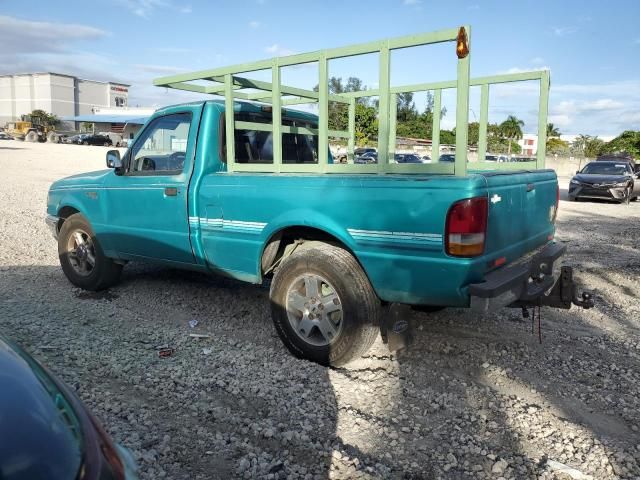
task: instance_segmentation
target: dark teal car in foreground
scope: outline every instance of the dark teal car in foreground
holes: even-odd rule
[[[5,480],[137,480],[137,467],[129,451],[112,441],[100,424],[70,389],[21,348],[0,334],[0,479]]]

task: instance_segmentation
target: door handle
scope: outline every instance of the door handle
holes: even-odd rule
[[[165,187],[164,192],[165,196],[177,196],[178,190],[176,187]]]

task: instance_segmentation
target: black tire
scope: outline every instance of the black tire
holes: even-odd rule
[[[118,282],[122,269],[122,265],[116,263],[111,259],[105,256],[101,247],[94,233],[90,224],[82,214],[77,213],[68,217],[63,223],[58,236],[58,253],[61,266],[63,271],[70,282],[76,286],[86,290],[95,291],[103,290],[112,286]],[[71,236],[78,231],[86,232],[91,240],[95,262],[90,273],[83,275],[78,273],[72,263],[67,247]]]
[[[270,294],[272,318],[277,332],[283,342],[293,355],[324,365],[341,366],[363,355],[371,346],[378,335],[381,316],[381,305],[366,275],[354,257],[344,249],[324,243],[314,243],[304,244],[283,262],[277,270],[271,283]],[[340,326],[336,335],[328,345],[320,346],[307,342],[295,330],[289,319],[286,306],[289,289],[303,276],[309,274],[325,278],[337,295],[342,309]]]
[[[633,194],[633,188],[630,186],[625,189],[625,193],[624,198],[619,202],[622,204],[628,205],[630,203],[632,194]]]
[[[82,144],[86,146],[87,145],[88,145],[90,144],[86,141],[83,141]]]

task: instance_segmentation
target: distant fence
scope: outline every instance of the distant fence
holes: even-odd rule
[[[547,155],[545,162],[545,167],[555,170],[558,176],[572,176],[585,165],[594,159],[575,157],[558,157]]]

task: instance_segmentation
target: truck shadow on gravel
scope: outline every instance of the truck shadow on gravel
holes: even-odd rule
[[[133,450],[141,466],[142,478],[418,478],[553,478],[545,459],[560,461],[596,478],[639,476],[640,376],[637,312],[619,299],[638,293],[638,283],[623,283],[637,261],[638,231],[605,216],[591,214],[561,227],[558,237],[570,240],[568,261],[575,264],[583,284],[597,286],[597,307],[589,312],[542,310],[543,344],[515,309],[480,318],[467,310],[451,309],[431,314],[415,313],[415,342],[410,350],[395,358],[379,340],[365,357],[344,368],[330,369],[293,358],[280,343],[270,320],[268,286],[255,286],[228,279],[146,265],[127,265],[121,284],[101,296],[86,295],[68,284],[58,266],[2,267],[0,279],[1,328],[71,384],[117,440]],[[594,239],[584,237],[585,225],[616,234],[619,241],[603,249],[596,230]],[[176,349],[171,357],[159,359],[156,348],[164,344]]]

